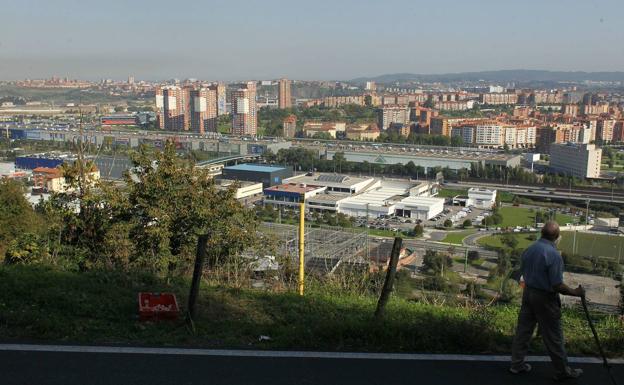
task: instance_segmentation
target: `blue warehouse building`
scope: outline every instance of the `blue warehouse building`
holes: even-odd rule
[[[245,164],[239,164],[239,165],[223,167],[222,178],[234,180],[256,182],[261,182],[264,188],[276,185],[282,184],[283,179],[293,176],[293,170],[289,167],[269,165]]]

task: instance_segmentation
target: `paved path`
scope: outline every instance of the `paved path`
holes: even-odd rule
[[[413,384],[426,385],[440,384],[517,385],[530,384],[535,385],[552,384],[550,364],[542,357],[535,357],[533,362],[534,370],[528,374],[513,376],[507,372],[507,357],[485,356],[464,356],[352,354],[301,352],[216,351],[212,350],[117,348],[88,347],[19,346],[0,345],[0,383],[4,385],[58,385],[87,384],[91,385],[116,384],[123,385],[146,384],[152,385],[231,384],[238,385],[257,384],[261,385],[324,384],[369,385]],[[608,385],[609,381],[601,364],[585,362],[573,365],[585,369],[583,380],[566,382],[567,384]],[[616,376],[624,385],[624,366],[620,362],[613,369]]]

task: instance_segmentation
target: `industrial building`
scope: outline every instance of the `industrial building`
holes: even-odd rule
[[[138,124],[137,115],[112,115],[108,116],[101,116],[100,121],[101,125],[106,126],[134,126]]]
[[[271,186],[282,184],[284,179],[291,177],[293,174],[292,168],[288,167],[267,165],[245,164],[239,164],[239,165],[224,167],[222,171],[223,179],[229,179],[242,181],[259,182],[263,184],[263,188],[267,188]]]
[[[300,203],[303,196],[307,199],[316,195],[324,191],[326,187],[302,184],[289,183],[287,184],[282,184],[269,187],[264,189],[264,203],[274,205],[295,207]]]
[[[328,192],[352,194],[357,194],[365,190],[373,187],[377,187],[380,185],[380,181],[370,177],[359,177],[344,175],[324,173],[307,173],[294,176],[289,178],[284,181],[286,183],[296,183],[310,185],[316,185],[325,187]]]
[[[488,189],[478,188],[469,188],[468,191],[468,198],[466,201],[466,206],[473,206],[477,208],[486,209],[491,209],[495,205],[496,201],[496,197],[497,191]]]
[[[377,164],[406,164],[412,162],[417,165],[424,167],[426,172],[432,168],[438,167],[443,168],[447,167],[452,170],[470,169],[472,164],[492,165],[506,167],[515,167],[520,165],[522,156],[518,155],[484,151],[479,151],[475,149],[432,149],[412,147],[405,146],[400,148],[392,148],[384,147],[374,150],[360,150],[328,149],[326,152],[327,159],[333,159],[334,155],[339,152],[343,153],[347,161],[356,162],[365,162]]]
[[[29,170],[33,170],[39,167],[51,168],[55,168],[67,161],[74,161],[75,159],[72,155],[68,154],[58,153],[44,153],[40,154],[33,154],[25,156],[20,156],[16,157],[15,164],[16,169]]]
[[[424,221],[432,218],[440,213],[444,210],[444,204],[445,200],[442,198],[429,197],[409,196],[396,204],[395,211],[395,216],[415,219]]]
[[[236,190],[234,195],[235,199],[244,201],[256,197],[261,196],[263,191],[262,183],[258,182],[238,181],[226,179],[215,179],[215,184],[218,189],[224,189],[231,188],[235,184],[237,184]]]
[[[382,180],[381,185],[365,192],[361,194],[350,197],[339,202],[338,211],[350,216],[367,217],[380,217],[393,215],[423,220],[432,218],[443,211],[444,199],[425,196],[429,194],[430,186],[428,182],[412,182],[388,181]]]

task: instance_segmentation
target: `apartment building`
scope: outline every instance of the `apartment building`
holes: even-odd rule
[[[311,137],[318,133],[325,133],[329,134],[332,138],[336,138],[337,133],[346,131],[346,122],[326,122],[306,121],[303,126],[303,131],[306,137]]]
[[[156,87],[155,92],[155,96],[156,118],[156,126],[160,129],[164,129],[164,102],[163,89],[160,87]]]
[[[504,145],[505,131],[505,127],[498,124],[487,124],[483,125],[477,125],[475,128],[475,140],[474,144],[481,146],[492,147],[501,147]]]
[[[474,101],[470,100],[464,101],[458,101],[454,100],[452,101],[438,101],[434,102],[434,108],[443,111],[463,111],[467,110],[472,109],[474,105]]]
[[[604,143],[609,143],[613,141],[613,137],[616,120],[614,119],[601,119],[597,121],[596,138],[597,140],[601,140]]]
[[[518,95],[514,93],[484,93],[479,95],[479,101],[481,104],[496,105],[510,105],[517,104],[518,100]]]
[[[596,178],[600,176],[602,150],[592,144],[565,143],[561,144],[552,144],[550,147],[550,169],[555,172],[565,173],[567,175],[582,178]]]
[[[331,107],[329,108],[339,107],[345,105],[353,104],[362,106],[365,105],[364,100],[365,97],[362,95],[358,96],[336,96],[326,97],[322,99],[322,105],[325,107]]]
[[[291,114],[283,120],[283,137],[287,138],[291,138],[295,137],[296,131],[296,126],[297,118],[296,116]]]
[[[574,117],[578,116],[579,112],[579,108],[577,104],[565,104],[562,109],[563,114],[566,115]]]
[[[190,122],[191,130],[202,134],[205,132],[217,132],[217,94],[216,90],[208,88],[200,88],[198,89],[190,90],[190,98],[192,99],[191,108],[191,117]]]
[[[381,130],[385,130],[389,127],[391,123],[401,123],[408,126],[410,119],[410,108],[406,106],[392,105],[394,106],[385,106],[379,109],[378,110],[378,124]]]
[[[182,88],[178,86],[167,86],[162,88],[163,112],[163,129],[170,131],[180,131],[188,129],[190,121],[190,93],[188,88]]]
[[[292,106],[291,101],[291,81],[285,78],[281,78],[278,83],[278,107],[281,109],[289,108]]]
[[[216,110],[217,116],[219,116],[227,114],[227,101],[226,92],[227,92],[225,84],[221,83],[212,84],[209,88],[215,92],[216,98]]]
[[[358,140],[373,141],[377,139],[380,135],[380,130],[375,123],[369,125],[365,124],[361,124],[349,126],[346,129],[346,138],[352,140]]]
[[[232,134],[237,135],[250,135],[255,136],[257,132],[257,116],[256,93],[256,82],[247,82],[231,92],[232,126]]]
[[[582,110],[584,115],[596,115],[605,114],[609,112],[609,104],[607,103],[599,103],[601,104],[591,105],[587,104],[583,105],[583,109]]]

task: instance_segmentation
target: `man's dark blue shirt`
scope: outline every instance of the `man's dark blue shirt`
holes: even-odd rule
[[[553,292],[552,287],[562,283],[563,281],[563,269],[564,265],[563,260],[554,243],[544,238],[541,238],[526,249],[522,256],[522,271],[524,281],[527,287],[546,291]]]

